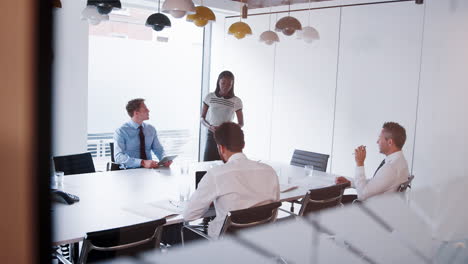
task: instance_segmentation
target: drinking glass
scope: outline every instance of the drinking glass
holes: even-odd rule
[[[312,165],[305,165],[304,167],[306,176],[313,176],[313,174],[314,166]]]
[[[63,187],[64,177],[64,172],[62,171],[56,171],[55,174],[55,183],[57,187],[57,188],[61,188]]]

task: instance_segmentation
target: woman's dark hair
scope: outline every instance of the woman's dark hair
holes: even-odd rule
[[[234,76],[232,72],[228,71],[224,71],[219,74],[216,84],[215,96],[220,97],[222,96],[218,93],[220,92],[219,81],[223,78],[225,78],[232,79],[233,83],[232,87],[229,92],[224,98],[227,99],[233,98],[235,96],[234,91]]]

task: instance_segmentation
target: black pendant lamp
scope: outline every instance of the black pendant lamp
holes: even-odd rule
[[[96,6],[97,10],[98,10],[99,14],[103,15],[107,15],[108,14],[114,9],[121,9],[121,4],[120,0],[88,0],[87,3],[88,6]]]
[[[166,27],[170,28],[171,26],[171,22],[169,18],[165,15],[161,13],[160,12],[160,0],[158,2],[158,13],[155,13],[149,16],[145,24],[146,26],[151,27],[156,31],[161,31]]]

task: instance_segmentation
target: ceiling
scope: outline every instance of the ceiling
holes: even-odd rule
[[[259,8],[263,8],[273,6],[282,6],[290,4],[300,4],[307,3],[310,1],[308,0],[233,0],[231,1],[238,2],[247,3],[249,9]],[[316,2],[329,1],[331,0],[310,0],[311,3]]]

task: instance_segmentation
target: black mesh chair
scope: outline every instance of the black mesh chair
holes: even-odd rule
[[[293,154],[290,164],[291,165],[302,167],[306,165],[313,165],[315,170],[326,172],[329,156],[330,155],[318,153],[301,150],[296,149]]]
[[[330,155],[318,153],[295,149],[291,160],[290,165],[301,167],[303,167],[306,165],[313,165],[315,170],[326,172],[329,156]],[[300,204],[301,202],[297,200],[293,201],[291,201],[291,206],[290,211],[294,213],[294,203]]]
[[[92,158],[91,153],[87,152],[87,153],[78,154],[63,156],[59,156],[53,157],[55,169],[57,171],[63,171],[65,176],[66,175],[96,172]]]
[[[278,209],[281,205],[281,202],[274,202],[268,204],[228,212],[225,219],[224,223],[219,235],[220,237],[226,234],[233,234],[238,231],[242,229],[249,228],[255,226],[272,222],[276,220]],[[209,240],[212,240],[204,231],[197,226],[192,226],[184,224],[181,230],[182,245],[184,245],[184,229],[189,230]]]
[[[301,208],[298,214],[299,216],[303,216],[310,213],[337,206],[341,204],[341,200],[345,189],[351,185],[348,183],[340,184],[322,188],[309,190],[306,195],[302,202]]]
[[[406,192],[408,188],[411,188],[411,183],[414,178],[414,175],[411,175],[409,176],[407,181],[401,184],[400,185],[397,190],[399,192]]]
[[[115,162],[114,153],[114,144],[113,142],[109,142],[110,152],[111,158],[111,162]]]
[[[107,171],[112,171],[121,170],[120,165],[121,164],[115,163],[114,152],[114,144],[113,142],[109,142],[110,153],[111,157],[111,161],[107,163],[106,170]]]
[[[165,218],[140,224],[119,228],[87,233],[86,237],[84,241],[78,263],[83,264],[97,262],[114,258],[120,256],[133,256],[144,251],[159,248],[161,239],[163,225],[167,222]]]

